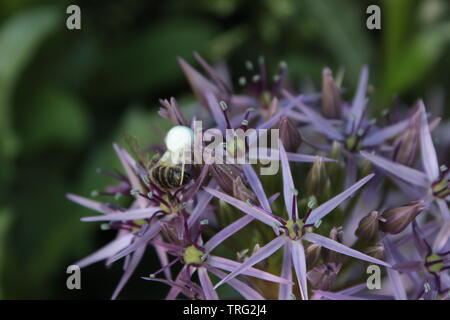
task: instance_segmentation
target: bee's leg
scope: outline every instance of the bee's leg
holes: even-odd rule
[[[173,157],[172,160],[175,164],[179,164],[177,163],[181,162],[182,171],[181,172],[180,186],[182,186],[183,185],[185,169],[185,163],[184,152],[185,151],[181,150],[175,154],[172,154]]]
[[[182,165],[181,178],[180,182],[180,186],[184,185],[183,184],[184,175],[185,169],[185,164],[183,160]]]

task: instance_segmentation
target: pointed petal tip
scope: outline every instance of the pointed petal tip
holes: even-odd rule
[[[66,193],[65,196],[66,198],[72,201],[74,201],[74,200],[77,196],[77,195],[70,193]]]
[[[182,65],[183,64],[187,64],[187,63],[182,57],[178,56],[176,58],[180,65],[181,64]]]

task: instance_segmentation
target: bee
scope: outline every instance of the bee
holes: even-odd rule
[[[135,138],[128,136],[125,137],[128,144],[133,151],[143,164],[148,172],[148,179],[160,189],[165,191],[178,189],[189,183],[193,179],[190,170],[186,170],[185,161],[185,151],[190,150],[193,139],[193,133],[190,128],[183,126],[176,126],[170,129],[165,139],[167,150],[161,158],[158,153],[150,159],[147,154],[143,152]]]
[[[168,190],[177,189],[185,185],[190,182],[192,177],[190,173],[186,170],[184,170],[183,166],[178,164],[173,164],[169,162],[163,160],[159,157],[158,153],[152,160],[152,164],[148,168],[148,177],[152,183],[158,187],[163,190]]]

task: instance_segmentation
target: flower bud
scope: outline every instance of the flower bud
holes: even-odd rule
[[[415,218],[420,212],[424,210],[425,206],[423,200],[417,200],[419,201],[414,201],[404,206],[399,207],[387,210],[388,211],[383,212],[382,217],[385,220],[380,222],[380,229],[384,232],[391,234],[397,234],[404,230]]]
[[[222,164],[213,164],[210,168],[212,175],[217,182],[220,187],[225,193],[238,197],[239,191],[244,192],[245,185],[240,177],[242,173],[238,167],[234,165]],[[254,196],[245,198],[243,201],[247,199],[254,200]],[[239,196],[241,200],[242,196]]]
[[[330,153],[329,154],[329,158],[336,159],[334,160],[339,160],[341,155],[341,145],[339,142],[335,141],[333,141]]]
[[[316,157],[307,177],[307,190],[308,194],[312,194],[319,195],[325,193],[329,188],[330,181],[326,172],[324,160],[320,157]]]
[[[238,176],[234,182],[233,180],[233,196],[243,201],[245,201],[249,200],[253,202],[257,201],[256,200],[256,197],[252,190],[246,187],[240,176]]]
[[[327,157],[338,161],[334,162],[326,162],[325,166],[329,177],[333,177],[333,185],[332,187],[340,185],[344,178],[345,171],[342,166],[341,161],[339,161],[341,158],[342,152],[342,148],[341,143],[337,141],[333,141],[330,152],[328,153]]]
[[[335,282],[337,275],[341,268],[342,264],[329,263],[323,264],[317,266],[307,273],[307,277],[314,288],[322,290],[329,290]]]
[[[420,127],[420,112],[416,111],[410,118],[408,127],[394,142],[394,150],[393,160],[404,165],[409,166],[413,165],[415,160],[418,147]]]
[[[342,242],[343,230],[343,228],[341,227],[333,227],[331,231],[330,230],[330,235],[329,237],[334,240],[338,242]]]
[[[305,249],[306,260],[306,264],[309,266],[313,266],[319,261],[322,247],[320,245],[312,243],[313,244],[309,244]]]
[[[380,215],[378,211],[373,211],[370,213],[362,218],[357,229],[356,228],[355,234],[358,238],[364,241],[369,242],[373,241],[376,237],[378,233],[379,229],[379,223]]]
[[[328,263],[332,263],[339,264],[341,260],[341,254],[337,252],[328,249],[324,249],[324,260]],[[342,243],[343,229],[342,227],[333,227],[330,232],[329,238],[337,242]]]
[[[328,68],[325,68],[322,73],[322,112],[325,117],[330,118],[340,118],[341,112],[341,102],[340,95],[332,75],[332,71]]]
[[[299,131],[286,116],[282,116],[280,119],[276,127],[279,131],[280,138],[287,152],[295,152],[302,143],[302,139],[301,135]]]
[[[385,252],[384,245],[381,243],[379,243],[375,245],[367,248],[365,251],[366,254],[370,256],[380,260],[384,260],[385,256]]]

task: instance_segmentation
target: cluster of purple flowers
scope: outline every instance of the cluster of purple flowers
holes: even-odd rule
[[[286,64],[281,63],[279,71],[273,78],[268,75],[264,61],[245,64],[251,76],[238,79],[244,94],[236,94],[227,75],[216,70],[199,56],[194,55],[204,72],[199,72],[181,58],[180,64],[196,96],[199,107],[192,121],[188,121],[174,98],[161,101],[160,115],[176,126],[191,127],[194,120],[201,120],[220,130],[236,128],[279,129],[280,138],[278,151],[282,173],[272,176],[260,176],[253,164],[204,164],[195,166],[196,174],[190,182],[174,190],[161,188],[150,179],[144,163],[116,144],[114,148],[125,172],[105,173],[118,180],[118,184],[107,188],[101,195],[111,197],[111,202],[104,203],[71,194],[67,198],[102,214],[97,216],[83,218],[82,221],[104,221],[103,228],[118,230],[115,239],[99,250],[74,264],[83,267],[105,260],[107,265],[123,259],[124,273],[113,295],[115,299],[134,272],[146,250],[155,250],[162,267],[139,277],[150,282],[158,281],[168,285],[167,299],[219,299],[218,287],[228,285],[234,289],[236,299],[448,299],[450,284],[450,182],[450,169],[439,163],[431,132],[439,125],[439,119],[432,120],[421,100],[412,107],[385,113],[378,119],[369,119],[368,68],[363,67],[353,99],[346,99],[346,90],[333,77],[331,70],[325,68],[322,75],[322,89],[312,94],[298,94],[286,83]],[[367,266],[378,265],[380,272],[380,285],[375,291],[367,283]],[[130,199],[128,207],[121,207],[115,199],[116,194]]]

